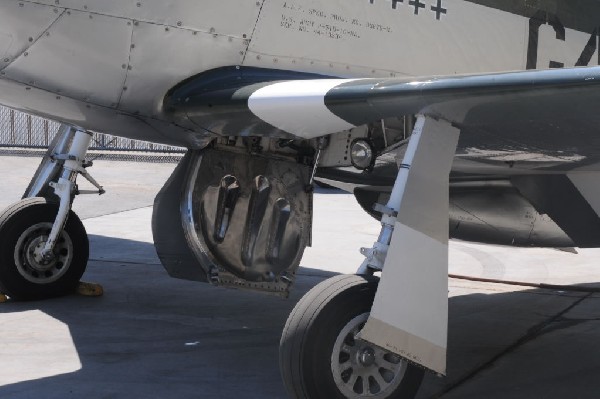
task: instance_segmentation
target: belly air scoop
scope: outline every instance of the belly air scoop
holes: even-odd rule
[[[219,285],[258,290],[286,296],[292,284],[304,250],[310,240],[312,193],[306,190],[311,168],[293,162],[268,157],[252,156],[236,150],[206,149],[188,153],[156,198],[152,223],[155,245],[160,259],[171,276],[186,279],[204,281]]]

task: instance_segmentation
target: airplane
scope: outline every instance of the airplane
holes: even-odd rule
[[[506,245],[552,247],[600,247],[599,143],[596,136],[600,120],[599,0],[201,0],[0,0],[0,105],[60,122],[62,126],[26,190],[24,199],[0,213],[0,291],[17,300],[43,299],[72,293],[85,270],[88,258],[88,235],[70,205],[78,194],[103,193],[103,187],[90,176],[85,158],[92,132],[185,147],[189,150],[155,199],[152,224],[155,247],[161,262],[172,277],[287,296],[305,247],[311,244],[312,196],[315,179],[353,191],[359,204],[383,224],[374,247],[361,249],[366,259],[354,275],[337,276],[316,286],[301,299],[288,318],[280,344],[280,369],[289,396],[310,398],[415,397],[426,370],[445,375],[448,313],[448,239],[453,238]],[[97,190],[80,190],[76,180],[81,174]]]

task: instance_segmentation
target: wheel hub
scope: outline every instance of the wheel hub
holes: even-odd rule
[[[26,248],[26,253],[29,263],[32,267],[42,271],[46,270],[50,265],[54,259],[54,256],[47,257],[43,256],[43,251],[47,242],[47,236],[41,236],[32,240],[27,249]]]
[[[351,398],[369,397],[376,398],[384,398],[398,387],[402,381],[408,365],[397,355],[374,346],[358,338],[360,332],[368,319],[369,313],[364,313],[351,320],[341,331],[337,338],[332,351],[331,366],[334,379],[338,388],[344,396]]]
[[[72,241],[68,234],[64,230],[60,235],[50,256],[45,256],[43,253],[48,237],[52,227],[52,223],[39,223],[25,230],[18,239],[14,254],[15,264],[19,273],[27,280],[36,284],[47,284],[56,281],[67,272],[71,263],[73,255],[73,246]]]
[[[367,367],[372,366],[375,362],[375,352],[373,348],[367,346],[367,347],[358,352],[358,361],[363,367]]]

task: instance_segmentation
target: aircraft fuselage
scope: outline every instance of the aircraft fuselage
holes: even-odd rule
[[[275,0],[244,2],[216,0],[163,2],[158,0],[137,1],[27,0],[0,2],[0,104],[85,128],[127,137],[197,148],[205,146],[212,134],[195,126],[176,126],[162,110],[163,99],[169,90],[186,79],[211,69],[235,65],[296,71],[343,77],[412,77],[590,65],[598,64],[598,39],[600,22],[593,19],[600,9],[599,1],[527,1],[507,2],[500,0],[355,0],[351,1]]]

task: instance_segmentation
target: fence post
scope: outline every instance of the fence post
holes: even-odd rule
[[[26,119],[27,123],[27,142],[30,147],[32,144],[32,119],[31,115],[27,115]]]
[[[14,145],[15,143],[15,112],[14,110],[10,110],[10,145]]]
[[[44,122],[44,135],[45,139],[44,146],[48,146],[49,144],[49,121],[45,119]]]

